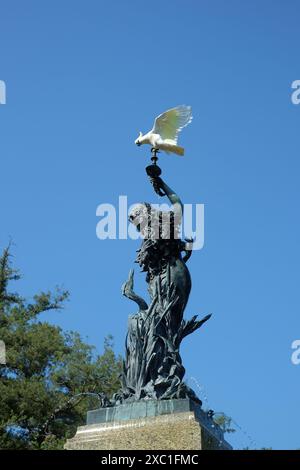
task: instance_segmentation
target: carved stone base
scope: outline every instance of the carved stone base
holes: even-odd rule
[[[230,449],[231,447],[224,439],[222,433],[218,427],[214,427],[211,420],[207,419],[205,414],[202,410],[194,409],[195,410],[170,412],[166,414],[159,414],[155,416],[147,416],[134,419],[120,419],[116,421],[101,422],[79,427],[74,438],[68,440],[65,446],[65,450],[197,450],[220,449]],[[175,407],[184,409],[191,406],[190,400],[178,400]],[[137,402],[137,408],[143,409],[143,402]],[[151,403],[145,403],[144,409],[151,407]],[[134,410],[135,404],[121,406],[130,406]],[[169,408],[175,408],[169,402]],[[177,400],[170,400],[170,402],[177,402]]]

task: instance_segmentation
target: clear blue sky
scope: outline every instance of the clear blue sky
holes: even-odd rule
[[[36,291],[63,285],[71,291],[71,299],[64,312],[43,316],[66,329],[77,330],[101,351],[104,335],[114,334],[116,351],[123,353],[127,317],[136,307],[121,295],[120,287],[132,265],[139,241],[101,241],[96,238],[96,207],[102,202],[117,203],[119,195],[127,195],[130,203],[141,201],[158,202],[144,174],[149,149],[135,147],[133,143],[139,130],[148,131],[156,115],[168,108],[183,103],[193,105],[194,121],[181,135],[181,143],[187,148],[184,159],[162,155],[160,161],[166,181],[178,191],[184,202],[205,204],[205,247],[192,256],[189,265],[193,279],[193,288],[185,317],[213,313],[212,319],[198,332],[186,339],[182,352],[190,385],[198,391],[190,377],[204,385],[209,407],[227,412],[254,439],[253,445],[241,431],[230,439],[235,446],[271,446],[275,448],[300,448],[299,405],[300,366],[291,365],[291,341],[300,338],[299,268],[300,264],[299,183],[300,160],[299,149],[300,107],[291,104],[291,82],[300,78],[299,55],[299,1],[239,0],[97,1],[31,1],[0,0],[0,78],[7,84],[7,104],[0,107],[0,136],[1,169],[0,192],[1,216],[0,246],[4,247],[13,237],[15,261],[25,275],[19,286],[24,295],[32,296]],[[137,291],[145,292],[144,275],[137,272]]]

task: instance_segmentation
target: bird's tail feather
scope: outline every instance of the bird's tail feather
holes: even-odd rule
[[[178,145],[174,146],[174,148],[173,152],[178,155],[183,156],[184,154],[184,148],[180,146],[176,146]]]
[[[160,144],[159,148],[160,148],[166,152],[167,153],[174,153],[180,156],[183,156],[184,154],[184,148],[170,143],[163,143],[165,144]]]

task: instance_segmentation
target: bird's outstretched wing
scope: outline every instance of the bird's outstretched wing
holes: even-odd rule
[[[160,115],[155,119],[154,126],[151,132],[158,134],[165,140],[170,141],[170,143],[177,144],[178,137],[178,133],[186,126],[191,122],[192,118],[192,112],[190,106],[181,105],[177,107],[170,109]]]

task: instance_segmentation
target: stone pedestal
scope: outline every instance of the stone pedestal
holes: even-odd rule
[[[87,425],[78,428],[76,435],[66,443],[65,449],[70,450],[195,450],[218,449],[230,449],[231,447],[224,439],[221,429],[212,422],[214,421],[205,414],[200,406],[187,399],[181,400],[168,400],[160,401],[152,400],[142,401],[110,408],[104,408],[88,412]]]

